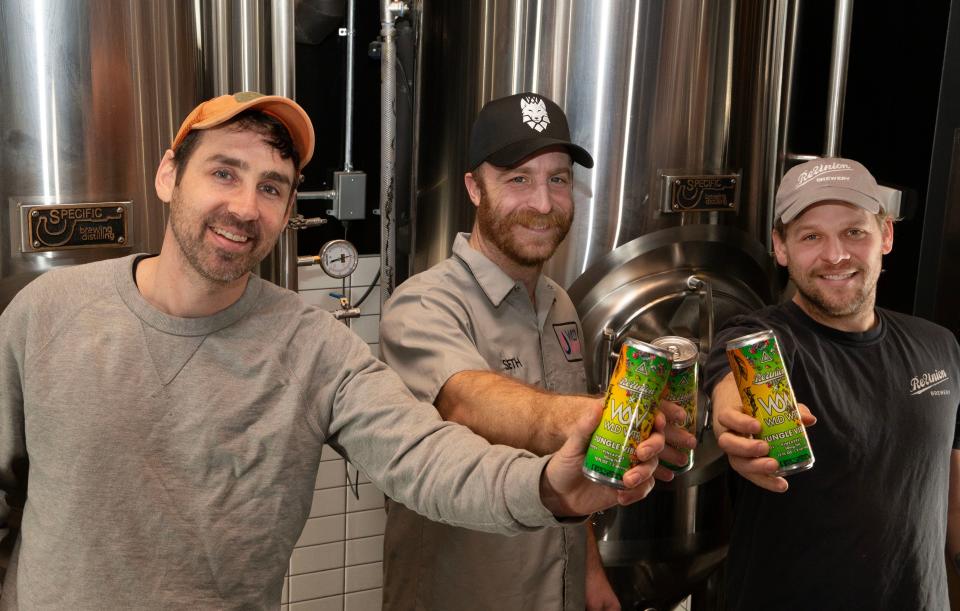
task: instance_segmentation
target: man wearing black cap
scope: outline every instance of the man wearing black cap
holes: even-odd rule
[[[544,263],[552,256],[570,228],[573,214],[573,161],[591,169],[594,161],[585,150],[571,142],[565,115],[555,103],[538,94],[524,93],[491,101],[482,109],[472,129],[465,185],[477,213],[472,233],[457,235],[452,257],[402,284],[385,305],[381,323],[381,351],[418,398],[433,403],[444,418],[465,424],[491,442],[525,448],[541,455],[555,450],[578,415],[601,401],[582,395],[586,389],[579,319],[564,289],[540,273]],[[476,533],[428,521],[396,502],[389,501],[384,547],[384,611],[503,610],[551,610],[620,609],[607,581],[593,540],[586,546],[588,529],[581,525],[544,534],[532,533],[513,537]],[[671,443],[692,447],[696,441],[675,427],[670,432]],[[682,409],[667,403],[663,409],[676,420],[683,421]],[[686,454],[668,455],[683,464]]]
[[[776,258],[788,271],[796,290],[791,301],[733,319],[716,338],[705,376],[705,392],[712,392],[714,431],[733,468],[744,478],[737,480],[734,523],[727,564],[729,610],[948,609],[944,552],[945,542],[952,559],[960,552],[960,349],[951,332],[927,321],[875,307],[877,283],[884,255],[893,249],[893,221],[874,177],[856,160],[816,159],[790,169],[777,191],[773,237]],[[789,482],[773,473],[780,467],[759,435],[759,422],[745,414],[723,350],[727,340],[770,328],[776,333],[797,400],[811,405],[818,422],[808,432],[816,463],[811,470],[792,475]],[[814,424],[812,415],[804,412],[806,424]]]

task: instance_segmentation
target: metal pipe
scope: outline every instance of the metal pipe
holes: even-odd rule
[[[240,35],[239,46],[239,61],[241,69],[240,78],[240,89],[244,91],[259,91],[261,81],[260,56],[260,25],[259,4],[258,0],[240,0],[238,4],[239,10],[239,31]]]
[[[849,55],[850,37],[852,26],[853,0],[836,0],[827,106],[827,118],[825,136],[824,157],[834,157],[840,155],[840,143],[842,135],[842,123]]]
[[[212,78],[214,91],[213,95],[221,95],[230,93],[230,75],[229,28],[227,0],[214,0],[211,6],[211,26],[212,30],[211,51]]]
[[[391,295],[395,285],[394,254],[396,226],[394,216],[394,182],[396,109],[395,54],[395,19],[391,0],[381,0],[381,34],[382,40],[381,67],[381,170],[380,199],[381,233],[381,304]]]
[[[294,0],[273,0],[271,4],[271,54],[273,78],[273,93],[291,98],[295,97],[295,49],[294,26]]]
[[[767,251],[771,252],[773,247],[770,229],[773,225],[774,217],[774,196],[780,177],[778,170],[779,142],[781,138],[781,123],[783,91],[785,48],[786,44],[788,19],[788,0],[778,0],[774,5],[770,14],[772,34],[768,40],[767,55],[769,70],[770,95],[766,111],[768,126],[764,150],[767,157],[766,170],[766,188],[763,193],[767,201],[764,227],[761,231]]]
[[[354,90],[354,49],[355,27],[355,0],[347,0],[347,21],[346,34],[347,40],[346,65],[345,120],[344,165],[344,171],[353,171],[352,156]]]
[[[271,43],[272,93],[293,99],[295,95],[295,58],[294,13],[293,0],[271,0]],[[275,258],[276,284],[293,291],[298,290],[297,228],[288,225],[281,234],[273,253]],[[297,205],[295,200],[292,204],[291,217],[297,217]],[[259,20],[252,20],[247,16],[247,23]]]

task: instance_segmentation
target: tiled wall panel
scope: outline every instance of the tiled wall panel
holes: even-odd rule
[[[383,529],[385,521],[383,494],[356,468],[348,464],[330,446],[325,446],[316,478],[314,496],[309,519],[291,557],[281,603],[281,611],[381,611]],[[341,304],[330,293],[350,295],[351,305],[364,294],[375,276],[379,265],[379,257],[362,257],[356,271],[348,284],[325,276],[318,266],[299,268],[299,292],[306,302],[330,311],[336,310]],[[361,306],[361,316],[348,321],[347,325],[367,343],[374,355],[379,356],[379,339],[380,289],[375,286]]]

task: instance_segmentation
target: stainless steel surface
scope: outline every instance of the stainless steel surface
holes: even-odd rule
[[[267,91],[274,94],[295,98],[295,49],[294,24],[294,0],[271,0],[270,27],[270,56],[272,71],[272,87]],[[276,261],[277,276],[270,279],[279,285],[293,291],[298,290],[297,239],[297,230],[288,225],[282,232],[271,255]],[[292,215],[297,215],[297,205],[296,200],[292,203]],[[256,41],[263,37],[259,31],[253,32]]]
[[[567,290],[581,317],[585,347],[584,360],[589,384],[594,385],[600,380],[599,365],[604,359],[599,350],[603,328],[610,327],[618,338],[629,336],[646,341],[665,335],[678,335],[695,338],[700,336],[700,298],[687,289],[687,280],[691,273],[710,282],[715,320],[719,324],[734,313],[751,310],[773,300],[770,258],[761,246],[744,233],[734,228],[712,225],[694,225],[660,230],[636,239],[599,259]]]
[[[576,216],[570,234],[544,271],[567,287],[595,260],[624,243],[657,229],[699,223],[732,224],[764,244],[769,238],[769,210],[777,179],[781,136],[782,94],[788,1],[676,0],[604,2],[585,0],[473,0],[459,3],[424,3],[419,107],[419,132],[414,270],[419,271],[448,256],[456,232],[470,230],[474,214],[463,185],[469,129],[478,110],[487,100],[523,90],[534,90],[550,97],[566,109],[574,141],[589,149],[597,162],[593,171],[574,166]],[[742,173],[741,210],[733,216],[710,213],[660,215],[660,171],[679,169],[689,173]]]
[[[3,59],[0,81],[0,212],[0,310],[28,282],[48,269],[143,251],[158,253],[163,235],[167,210],[156,198],[153,185],[154,173],[179,124],[201,96],[202,71],[195,3],[188,0],[155,2],[0,0],[0,55]],[[12,202],[27,201],[50,203],[131,201],[131,221],[129,247],[21,253],[18,222]]]
[[[615,348],[630,338],[646,341],[670,335],[694,338],[701,354],[710,348],[713,326],[734,315],[750,311],[773,299],[770,258],[758,242],[736,228],[713,225],[693,225],[659,230],[629,242],[596,261],[568,290],[581,318],[588,387],[606,377],[611,344]],[[668,608],[707,580],[723,561],[729,529],[728,500],[726,493],[726,461],[711,435],[703,433],[710,407],[707,396],[699,392],[700,417],[697,430],[701,444],[695,452],[693,468],[665,486],[660,484],[644,502],[598,515],[594,523],[602,558],[612,583],[625,608]]]
[[[825,132],[824,157],[834,157],[839,156],[842,133],[843,111],[843,104],[845,96],[853,7],[853,0],[836,0],[835,8],[827,107],[827,118]]]

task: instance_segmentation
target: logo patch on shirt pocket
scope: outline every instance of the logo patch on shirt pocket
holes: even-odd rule
[[[581,361],[582,357],[581,344],[577,322],[568,322],[566,323],[554,324],[553,328],[564,356],[568,362]]]

